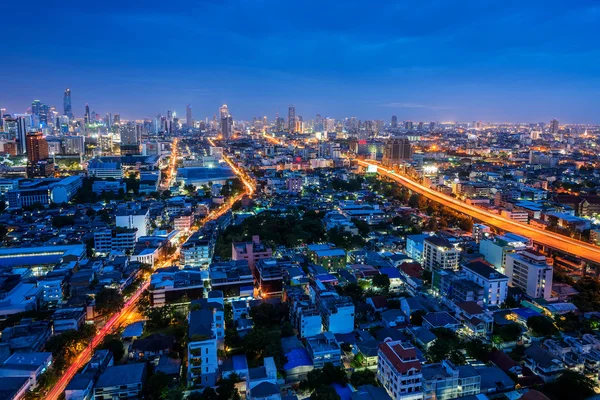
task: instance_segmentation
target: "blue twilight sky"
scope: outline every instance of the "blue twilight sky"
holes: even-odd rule
[[[152,117],[171,109],[183,116],[186,103],[192,103],[195,120],[215,114],[221,103],[227,103],[235,119],[249,119],[255,116],[287,115],[287,105],[296,104],[296,114],[312,120],[316,113],[337,118],[348,116],[388,120],[394,113],[401,120],[549,121],[553,117],[565,122],[600,123],[600,1],[532,0],[391,0],[362,1],[188,0],[113,0],[91,1],[3,0],[0,9],[0,106],[12,113],[24,111],[35,98],[62,110],[62,92],[71,87],[75,116],[82,116],[86,101],[96,113],[119,113],[125,118]]]

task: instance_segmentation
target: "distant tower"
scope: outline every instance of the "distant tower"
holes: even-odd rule
[[[550,133],[553,134],[557,134],[559,131],[559,122],[557,119],[553,119],[550,123]]]
[[[27,122],[26,117],[20,115],[17,119],[17,135],[18,143],[18,154],[26,154],[27,150]]]
[[[86,125],[90,123],[91,122],[90,117],[90,109],[88,104],[86,102],[85,110],[85,114],[84,121]]]
[[[62,114],[66,116],[70,119],[74,118],[73,117],[72,109],[71,96],[71,89],[67,88],[64,93],[63,103],[64,109],[64,113]]]
[[[296,106],[290,105],[288,109],[288,129],[290,133],[294,133],[296,126],[295,107]]]
[[[186,122],[188,126],[188,127],[192,127],[193,123],[192,116],[192,109],[191,104],[188,104],[186,107]]]
[[[220,128],[222,135],[223,139],[227,139],[231,138],[233,125],[233,120],[231,116],[228,111],[228,106],[224,104],[219,110],[220,116]]]
[[[397,128],[398,124],[398,120],[396,115],[393,115],[391,121],[391,127],[393,128]]]

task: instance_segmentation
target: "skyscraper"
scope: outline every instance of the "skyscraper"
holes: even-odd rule
[[[557,134],[559,131],[559,122],[557,119],[553,119],[550,123],[550,133],[553,134]]]
[[[233,124],[233,120],[230,114],[229,114],[227,105],[224,104],[219,110],[220,116],[220,130],[222,134],[223,139],[227,139],[231,137],[232,133]]]
[[[86,125],[90,123],[90,109],[88,104],[86,102],[85,110],[85,114],[84,121]]]
[[[65,115],[70,119],[74,118],[73,117],[71,99],[71,92],[69,88],[67,88],[64,93],[63,103],[64,111],[63,115]]]
[[[17,119],[17,130],[18,152],[20,154],[27,154],[27,118],[23,116],[19,116]]]
[[[398,123],[396,122],[398,122],[397,117],[396,115],[393,115],[391,119],[391,127],[393,128],[397,128]]]
[[[296,124],[295,107],[291,104],[288,109],[288,131],[291,133],[295,132]]]
[[[192,113],[192,109],[191,104],[188,104],[186,107],[186,121],[188,128],[191,128],[193,126]]]

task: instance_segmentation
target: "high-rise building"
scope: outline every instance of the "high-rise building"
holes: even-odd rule
[[[119,130],[121,142],[121,154],[140,154],[141,136],[141,126],[140,126],[134,122],[130,122],[120,127]]]
[[[73,117],[72,109],[71,96],[71,91],[68,87],[64,93],[63,104],[64,110],[63,115],[65,115],[70,119],[74,118]]]
[[[16,135],[17,133],[18,149],[19,154],[27,154],[27,133],[28,129],[27,124],[27,117],[23,116],[18,116],[16,121],[17,129]]]
[[[507,254],[505,264],[505,273],[509,280],[509,285],[523,289],[527,295],[533,298],[543,298],[547,300],[552,296],[553,267],[547,263],[546,256],[532,249],[528,249],[520,252]]]
[[[291,104],[288,109],[288,131],[291,133],[295,132],[296,124],[295,107]]]
[[[391,127],[393,128],[397,128],[398,123],[397,116],[395,115],[393,115],[391,119]]]
[[[27,176],[30,178],[51,176],[53,171],[53,163],[48,159],[49,155],[48,150],[48,143],[41,132],[37,132],[26,135],[26,149],[28,161],[27,166]]]
[[[186,121],[188,128],[191,128],[193,125],[192,113],[192,109],[191,104],[188,104],[186,107]]]
[[[411,121],[405,121],[405,129],[408,130],[413,130],[414,126],[414,123]]]
[[[385,145],[383,157],[382,161],[383,165],[390,166],[397,164],[399,164],[403,161],[410,160],[412,157],[412,147],[409,140],[406,138],[400,138],[392,137],[387,140]]]
[[[120,125],[120,114],[115,114],[113,120],[114,124],[119,125]]]
[[[41,132],[37,132],[35,133],[31,133],[26,136],[26,149],[27,157],[28,161],[33,163],[38,161],[47,159],[49,155],[48,150],[48,144],[46,140]]]
[[[553,134],[557,134],[559,131],[559,121],[556,119],[552,119],[550,123],[550,133]]]
[[[85,108],[85,112],[84,121],[86,125],[91,123],[91,118],[89,105],[86,102]]]
[[[227,105],[224,104],[219,110],[220,115],[221,119],[220,120],[220,129],[223,139],[227,139],[231,137],[233,129],[233,119],[229,114]]]

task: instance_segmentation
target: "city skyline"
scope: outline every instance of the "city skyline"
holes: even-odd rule
[[[438,1],[428,4],[386,2],[374,7],[365,7],[362,2],[351,2],[342,10],[330,2],[318,3],[319,13],[312,12],[311,3],[290,13],[284,5],[267,1],[258,5],[230,1],[226,4],[174,2],[167,10],[152,13],[152,1],[143,8],[109,1],[100,8],[71,8],[69,1],[54,5],[34,0],[32,12],[8,3],[4,10],[12,15],[0,29],[1,37],[13,37],[18,21],[29,20],[31,28],[20,33],[3,54],[12,62],[0,65],[0,76],[11,76],[0,96],[0,106],[21,113],[35,98],[62,109],[61,97],[66,87],[73,91],[72,105],[75,116],[81,116],[86,102],[98,113],[119,113],[128,119],[139,119],[172,109],[184,117],[186,104],[193,103],[195,116],[212,116],[219,104],[229,104],[237,120],[267,114],[271,119],[277,109],[282,116],[288,104],[295,104],[298,115],[356,116],[361,119],[387,119],[394,114],[401,120],[431,120],[544,121],[556,118],[564,122],[597,123],[600,48],[593,27],[599,18],[600,10],[592,1],[564,4],[502,2],[484,5],[473,2]],[[41,51],[33,51],[29,44],[41,35],[47,36],[50,44]],[[84,34],[75,34],[82,20],[87,24]]]

